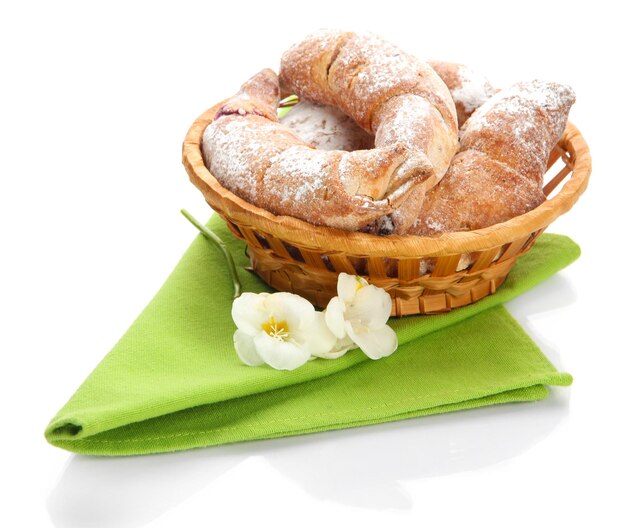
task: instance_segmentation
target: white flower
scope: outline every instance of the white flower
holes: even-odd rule
[[[379,359],[390,355],[397,349],[398,343],[396,333],[386,324],[391,314],[392,303],[390,295],[382,289],[368,283],[365,279],[344,273],[340,273],[337,286],[338,296],[330,300],[325,312],[325,320],[328,327],[338,340],[335,350],[351,340],[371,359]]]
[[[286,370],[293,370],[315,357],[321,357],[332,350],[337,340],[326,326],[323,313],[316,312],[312,304],[302,297],[286,292],[257,294],[246,292],[234,300],[232,308],[232,317],[237,327],[234,336],[234,345],[239,358],[247,365],[256,366],[266,363],[275,369]]]

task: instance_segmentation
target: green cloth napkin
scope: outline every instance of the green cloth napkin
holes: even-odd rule
[[[501,304],[546,279],[579,257],[579,247],[566,236],[543,234],[529,253],[520,258],[504,285],[494,294],[472,305],[441,315],[408,317],[389,321],[398,334],[400,346],[394,355],[378,361],[369,360],[357,349],[336,360],[315,360],[294,371],[276,371],[267,366],[251,367],[240,364],[231,342],[235,327],[231,319],[232,287],[222,255],[208,240],[198,236],[153,300],[49,424],[44,435],[51,444],[74,452],[97,455],[129,455],[165,452],[246,440],[276,437],[357,426],[507,402],[538,400],[548,395],[546,385],[569,385],[572,376],[558,372]],[[245,291],[267,291],[267,286],[253,274],[242,270],[248,264],[243,244],[229,233],[223,221],[215,214],[208,224],[228,245],[237,262]]]

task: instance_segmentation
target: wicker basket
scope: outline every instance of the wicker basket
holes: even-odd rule
[[[221,104],[218,104],[201,115],[190,128],[183,145],[183,162],[191,180],[202,192],[209,205],[223,218],[234,235],[246,242],[253,270],[268,284],[278,290],[297,293],[323,309],[335,294],[338,272],[363,275],[370,282],[385,289],[393,299],[393,316],[445,312],[474,302],[493,293],[503,283],[517,258],[532,247],[536,239],[551,222],[570,209],[586,188],[591,170],[591,158],[587,144],[575,126],[569,123],[549,161],[549,177],[543,191],[549,199],[534,210],[505,222],[475,231],[447,233],[435,238],[404,235],[380,236],[313,225],[290,216],[278,216],[248,203],[223,187],[207,170],[201,155],[202,134]],[[555,194],[556,188],[569,177]]]

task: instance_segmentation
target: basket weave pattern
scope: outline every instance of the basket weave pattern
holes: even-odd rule
[[[295,218],[275,215],[246,202],[223,187],[209,172],[203,163],[201,149],[202,135],[220,104],[200,116],[192,126],[183,145],[183,161],[191,180],[202,192],[209,205],[224,219],[233,234],[246,242],[252,269],[268,284],[277,290],[297,293],[323,309],[336,293],[337,276],[341,272],[360,275],[389,293],[393,301],[392,316],[445,312],[474,302],[493,293],[503,283],[518,257],[531,249],[536,239],[551,222],[572,207],[586,187],[591,170],[591,160],[588,148],[581,134],[572,124],[568,124],[563,136],[553,151],[549,162],[553,175],[544,187],[544,192],[549,199],[534,210],[503,223],[475,231],[444,234],[438,237],[400,236],[380,236],[316,226]],[[564,184],[556,194],[555,189],[565,180]]]

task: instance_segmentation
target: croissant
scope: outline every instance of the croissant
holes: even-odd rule
[[[458,147],[458,130],[456,112],[450,93],[442,80],[428,64],[406,53],[374,35],[335,31],[323,31],[310,36],[284,53],[281,60],[280,81],[283,93],[293,93],[314,103],[336,107],[353,119],[361,128],[374,135],[376,148],[400,145],[408,149],[415,164],[423,167],[425,162],[429,170],[423,171],[413,186],[412,197],[402,206],[406,210],[404,218],[417,213],[425,191],[437,183],[445,173]],[[389,184],[391,189],[406,180],[401,168]]]
[[[478,229],[508,220],[533,209],[544,201],[543,179],[550,153],[563,133],[571,106],[575,101],[575,94],[568,86],[535,80],[516,84],[498,93],[481,106],[466,122],[460,133],[460,152],[454,157],[447,173],[439,184],[428,193],[417,219],[407,232],[411,234],[431,236],[446,232]]]
[[[413,180],[430,170],[428,160],[417,160],[405,146],[396,144],[375,149],[350,152],[317,150],[308,145],[277,120],[279,89],[278,76],[267,68],[253,77],[242,86],[239,92],[219,108],[212,123],[206,128],[203,137],[203,158],[210,172],[228,189],[247,201],[273,213],[293,216],[315,224],[350,230],[358,230],[398,207],[411,195]],[[391,188],[390,183],[393,179],[397,183]]]

